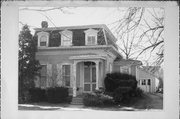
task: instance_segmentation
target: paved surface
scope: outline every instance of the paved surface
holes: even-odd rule
[[[163,109],[163,95],[159,93],[154,93],[156,94],[148,94],[148,95],[150,99],[149,105],[152,106],[149,108],[158,109]]]

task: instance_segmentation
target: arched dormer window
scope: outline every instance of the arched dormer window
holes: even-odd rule
[[[72,31],[66,30],[60,32],[61,36],[61,46],[72,46]]]
[[[38,38],[38,47],[48,47],[49,41],[49,33],[47,32],[39,32],[38,34],[37,32]]]
[[[97,35],[98,31],[93,29],[89,29],[85,31],[84,30],[85,36],[85,44],[88,45],[97,45]]]

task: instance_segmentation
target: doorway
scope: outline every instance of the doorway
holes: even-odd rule
[[[96,64],[93,62],[84,62],[84,85],[83,83],[84,87],[83,85],[84,89],[84,92],[91,92],[95,91],[96,87]]]

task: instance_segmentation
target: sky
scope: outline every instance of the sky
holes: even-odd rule
[[[33,11],[35,9],[42,9],[33,7],[32,8],[28,8],[32,10],[23,9],[25,8],[20,8],[19,13],[19,21],[23,23],[23,24],[27,24],[31,26],[31,28],[36,27],[41,27],[41,21],[48,21],[49,27],[54,27],[54,26],[58,27],[63,26],[71,26],[82,25],[101,24],[105,24],[107,25],[112,23],[123,16],[119,14],[117,8],[113,7],[88,7],[68,8],[62,8],[62,10],[56,9],[57,10],[52,10],[47,12],[43,12]],[[52,9],[50,8],[42,8],[45,9]],[[45,17],[46,14],[49,18]],[[121,8],[122,10],[126,8]],[[21,23],[20,26],[21,27],[22,27]]]
[[[48,23],[48,27],[52,27],[71,26],[84,25],[101,24],[105,24],[111,31],[112,27],[112,23],[116,22],[118,20],[123,18],[127,8],[107,7],[65,7],[58,9],[53,9],[50,7],[41,8],[39,7],[20,7],[19,10],[19,29],[20,31],[22,27],[25,23],[26,24],[30,26],[31,33],[34,34],[34,32],[33,28],[40,28],[41,26],[41,22],[43,21],[47,21]],[[149,55],[150,54],[146,53],[140,57],[139,56],[139,60],[143,61],[147,61],[147,58],[149,63],[153,62],[153,55],[149,60]],[[47,9],[51,9],[51,10],[45,12],[39,11],[37,10],[44,10]],[[113,32],[112,32],[115,36],[116,38],[116,34]],[[121,44],[117,44],[119,45],[120,48],[121,46]]]

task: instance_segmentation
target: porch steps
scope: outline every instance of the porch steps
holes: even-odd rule
[[[83,103],[83,98],[81,97],[73,97],[72,100],[71,104],[76,105],[82,105]]]

